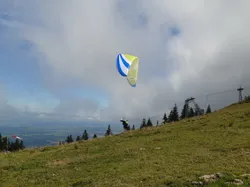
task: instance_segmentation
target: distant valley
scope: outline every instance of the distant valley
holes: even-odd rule
[[[5,125],[0,126],[0,132],[3,136],[7,136],[10,138],[10,142],[15,140],[11,137],[13,133],[14,134],[23,138],[24,144],[27,147],[37,147],[49,145],[56,145],[56,143],[60,141],[64,141],[68,135],[72,135],[74,139],[79,135],[81,136],[85,129],[86,129],[89,135],[89,138],[92,138],[95,133],[98,137],[103,137],[105,133],[108,126],[109,125],[99,125],[101,124],[95,125],[66,125],[50,125],[46,124],[46,125],[30,125],[8,126],[3,126]],[[111,125],[111,128],[114,134],[121,132],[122,130],[121,126],[117,125]]]

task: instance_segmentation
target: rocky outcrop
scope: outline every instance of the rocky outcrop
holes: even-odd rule
[[[192,185],[197,186],[203,186],[207,184],[217,182],[218,180],[223,181],[224,181],[225,184],[230,184],[238,186],[242,185],[245,183],[242,181],[244,180],[247,179],[250,179],[250,174],[244,174],[239,176],[239,178],[238,179],[236,176],[232,175],[232,179],[233,178],[235,177],[235,179],[229,180],[228,181],[228,177],[225,177],[224,174],[220,173],[215,173],[217,174],[209,174],[198,177],[199,181],[194,181],[193,180]],[[241,178],[245,178],[243,180],[239,179]]]
[[[240,179],[234,179],[234,180],[230,182],[226,182],[226,184],[240,185],[243,185],[245,183]]]

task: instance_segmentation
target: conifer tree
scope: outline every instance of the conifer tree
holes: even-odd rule
[[[68,136],[70,137],[70,143],[73,142],[74,142],[72,135]]]
[[[164,113],[163,119],[162,119],[164,124],[168,122],[168,119],[166,113]]]
[[[95,133],[93,136],[93,139],[97,138],[97,135]]]
[[[20,144],[19,139],[16,139],[14,143],[14,150],[19,150],[19,148]]]
[[[147,119],[143,118],[140,128],[141,129],[145,127],[146,127],[146,120]]]
[[[5,136],[6,137],[2,137],[2,140],[3,150],[7,150],[6,151],[9,149],[10,143],[7,137]]]
[[[186,110],[188,106],[187,104],[184,104],[181,114],[180,119],[184,119],[186,117],[185,114]]]
[[[149,117],[146,125],[148,127],[152,127],[153,125],[150,118]]]
[[[8,151],[13,152],[11,151],[15,151],[16,148],[15,143],[16,142],[11,142],[9,148],[8,146]]]
[[[80,141],[81,139],[80,135],[79,137],[78,135],[76,138],[76,141]]]
[[[172,113],[173,117],[173,121],[179,121],[179,117],[177,105],[175,104],[174,108],[173,109],[173,115]]]
[[[209,104],[206,111],[206,114],[211,113],[211,108]]]
[[[105,136],[109,136],[113,134],[112,133],[110,125],[108,125],[108,129],[106,131]]]
[[[74,142],[73,141],[72,135],[70,135],[68,136],[67,137],[65,141],[68,143]]]
[[[89,139],[88,134],[86,129],[85,128],[83,135],[82,133],[82,138],[80,139],[84,140],[88,140]]]
[[[171,110],[168,117],[168,121],[170,122],[174,121],[173,118],[173,111]]]

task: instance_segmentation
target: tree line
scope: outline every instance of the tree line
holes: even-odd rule
[[[175,105],[168,115],[168,117],[166,113],[165,112],[162,121],[163,124],[171,122],[178,121],[185,118],[185,111],[187,106],[184,105],[180,117],[179,115],[177,106],[175,103]],[[65,141],[63,141],[59,142],[59,145],[67,143],[71,143],[77,141],[75,142],[82,140],[88,140],[89,138],[89,136],[87,130],[85,129],[81,136],[78,136],[74,139],[72,135],[71,134],[67,136]],[[140,129],[147,127],[152,127],[153,125],[153,124],[150,118],[147,119],[143,118],[141,123],[140,125]],[[198,112],[196,111],[191,107],[189,108],[188,109],[188,118],[193,117],[198,115]],[[105,134],[103,135],[108,136],[112,135],[112,133],[110,125],[108,125],[108,127]],[[206,114],[211,113],[212,111],[210,105],[208,105],[206,112]],[[131,130],[135,130],[136,129],[134,124],[133,123]],[[97,138],[97,136],[95,133],[92,138]],[[158,120],[156,125],[159,125],[159,121]]]
[[[186,104],[184,105],[180,115],[179,116],[178,109],[176,103],[170,112],[168,116],[167,113],[164,113],[162,120],[163,125],[164,124],[173,122],[181,120],[185,118],[186,117],[185,114],[186,108],[187,110],[187,118],[192,118],[190,117],[198,116],[199,113],[191,107],[188,107],[188,110]],[[147,127],[149,127],[153,126],[153,125],[150,118],[149,117],[147,121],[145,120],[147,119],[143,118],[140,127],[140,129]],[[206,115],[207,114],[212,112],[211,107],[209,104],[206,111]],[[159,122],[158,119],[156,124],[158,127],[159,123]]]
[[[176,103],[175,106],[173,108],[170,112],[168,116],[167,116],[165,112],[164,115],[163,119],[162,119],[164,124],[168,122],[172,122],[181,120],[185,118],[185,117],[189,118],[194,117],[199,115],[199,111],[196,110],[191,107],[189,107],[185,104],[184,105],[180,115],[179,116],[177,105],[176,107]],[[209,104],[205,113],[207,114],[212,112],[211,107]],[[187,116],[185,116],[185,112],[187,109]],[[186,108],[188,107],[188,109]]]
[[[59,145],[67,143],[73,143],[71,142],[77,141],[77,142],[81,140],[87,140],[89,139],[89,135],[86,129],[85,129],[81,136],[78,136],[74,139],[72,135],[71,134],[67,136],[65,141],[61,141],[60,140]],[[109,136],[113,134],[111,128],[111,127],[109,124],[108,127],[104,135],[107,136]],[[94,139],[98,137],[97,136],[95,133],[92,138]]]
[[[14,142],[10,142],[10,141],[7,136],[2,136],[1,132],[0,134],[0,151],[8,151],[12,152],[20,150],[25,148],[23,141],[24,140],[15,139],[15,141]]]

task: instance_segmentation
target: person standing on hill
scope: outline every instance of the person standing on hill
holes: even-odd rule
[[[123,129],[127,131],[130,130],[130,125],[129,125],[127,120],[121,119],[120,122],[122,122],[123,128]]]

